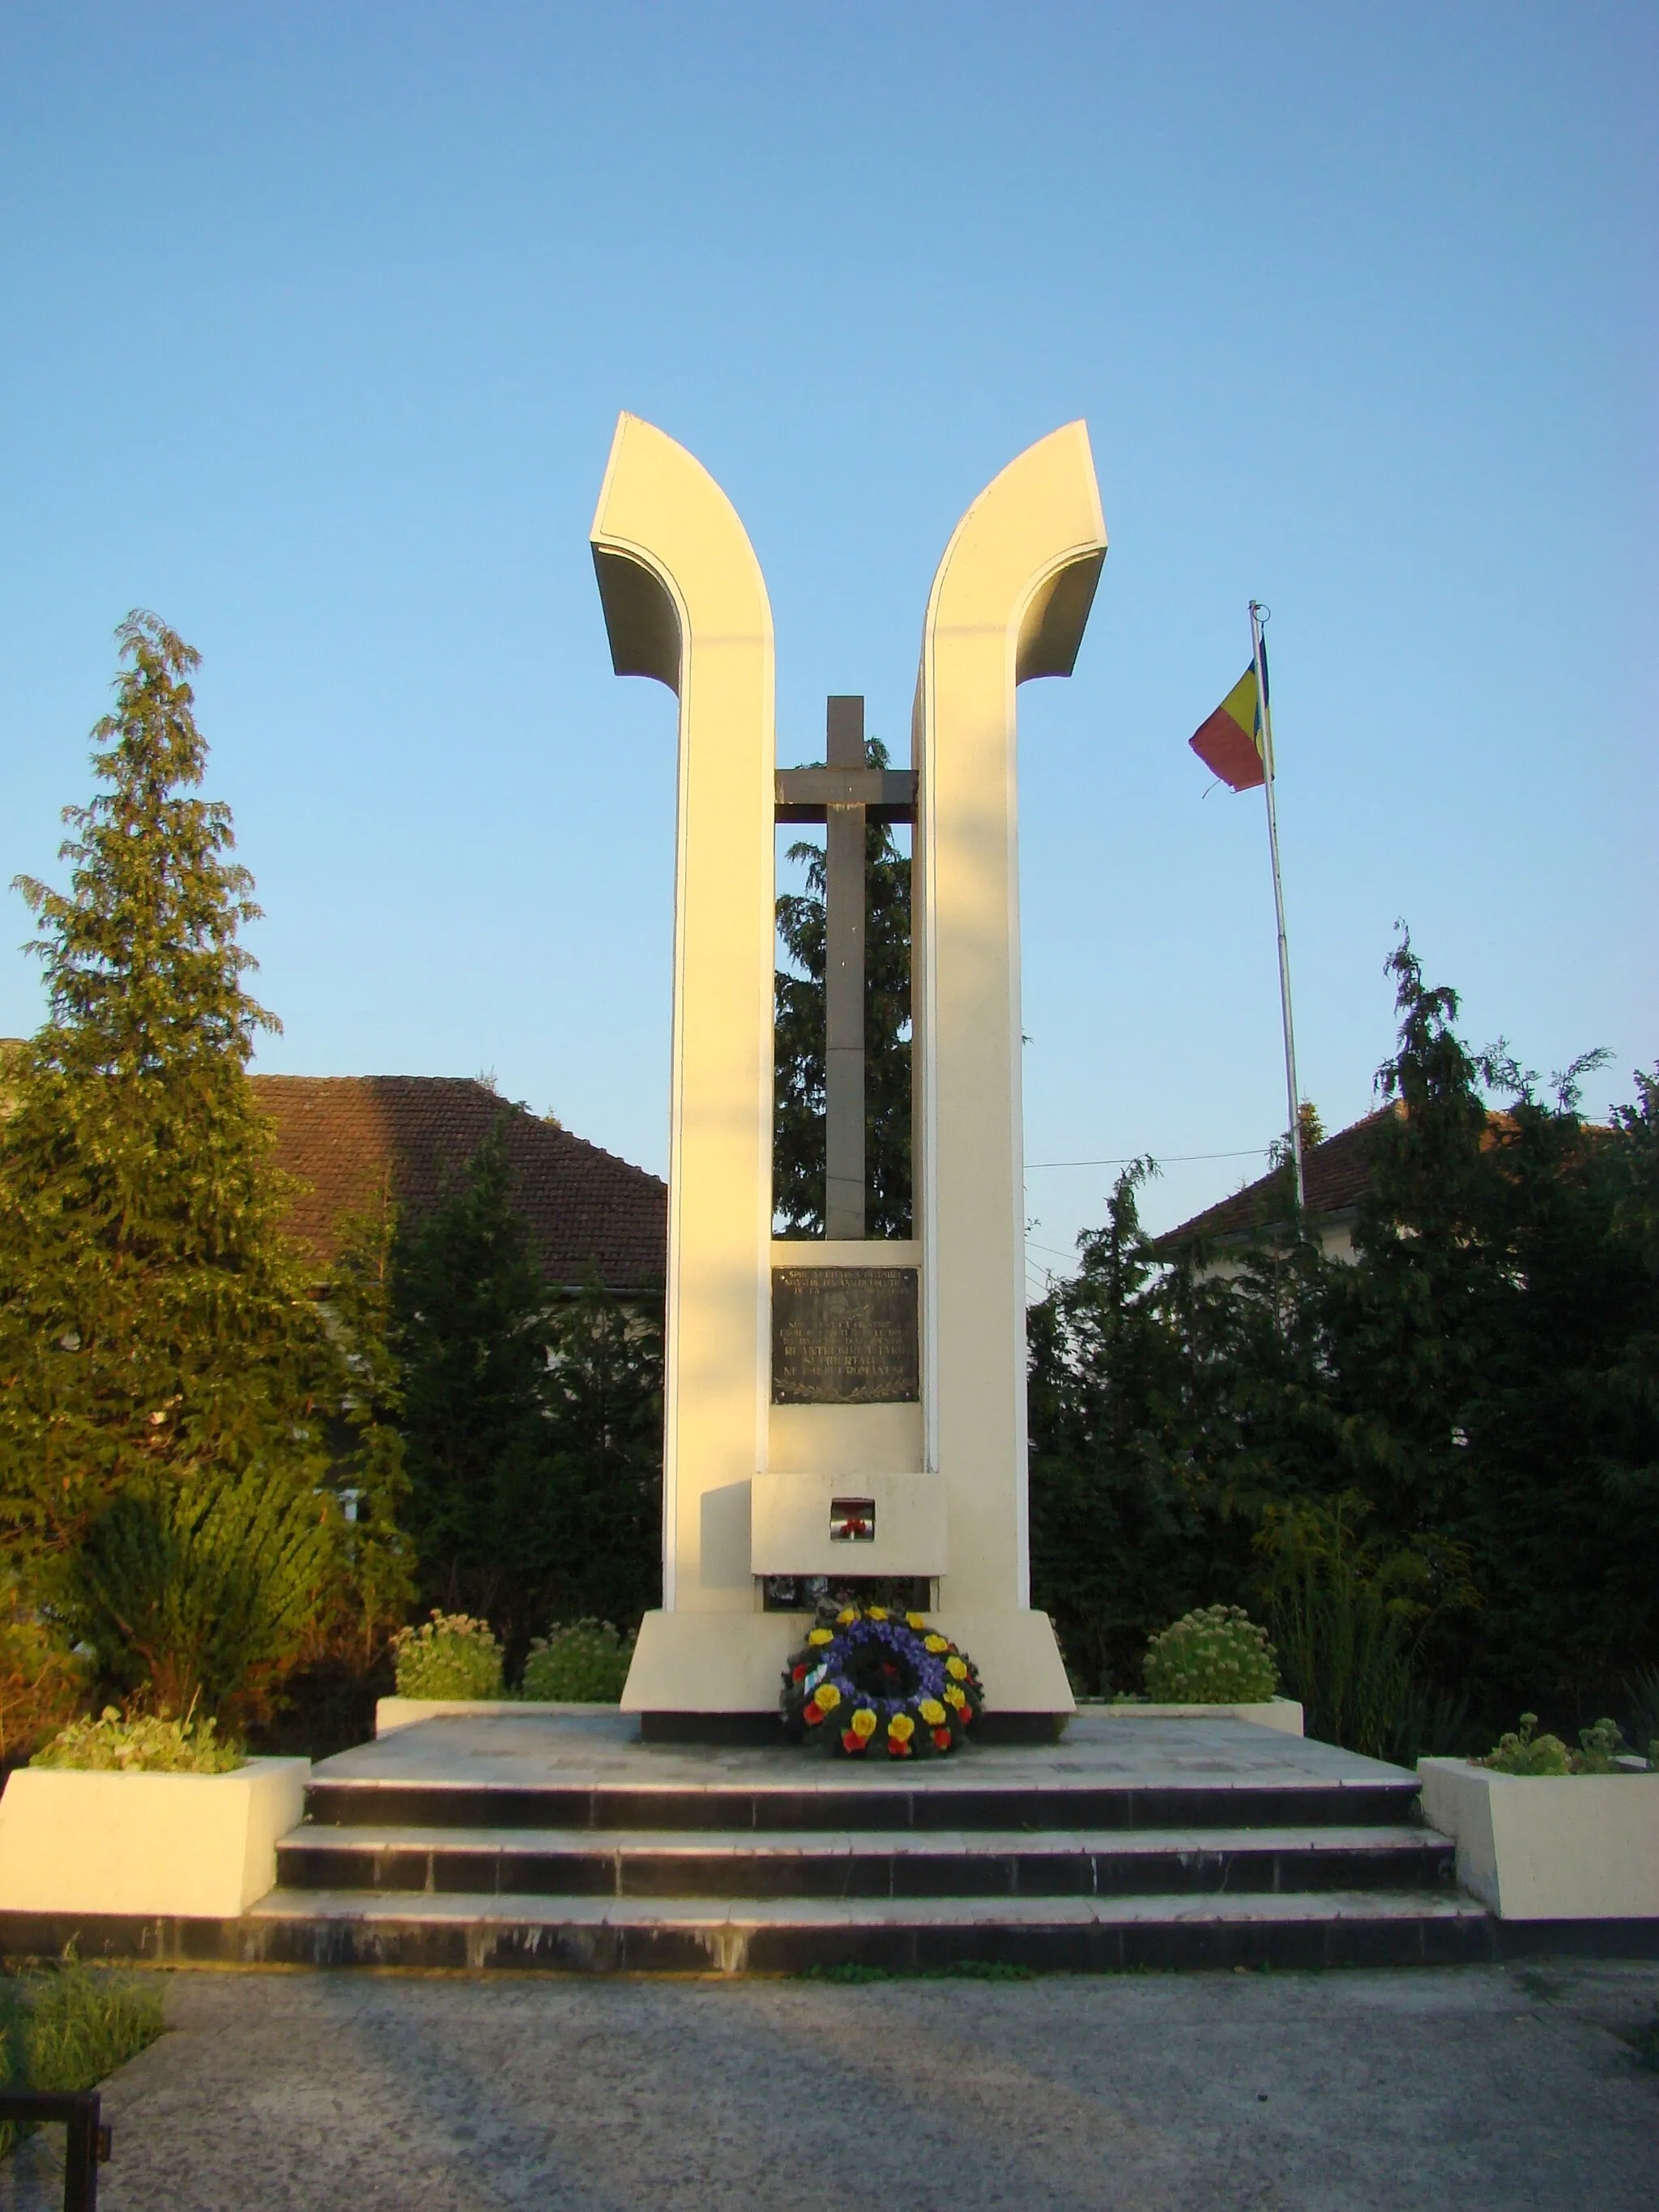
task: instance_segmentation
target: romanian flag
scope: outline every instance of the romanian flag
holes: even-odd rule
[[[1254,662],[1218,708],[1189,739],[1191,748],[1214,775],[1237,793],[1263,785],[1266,780],[1256,672]],[[1265,684],[1267,665],[1264,644],[1261,665]]]

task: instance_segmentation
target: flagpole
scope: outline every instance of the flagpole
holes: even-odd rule
[[[1298,1225],[1306,1213],[1303,1144],[1294,1042],[1289,962],[1276,817],[1274,762],[1264,641],[1264,608],[1254,599],[1249,604],[1254,662],[1261,725],[1265,793],[1275,908],[1291,1144]]]

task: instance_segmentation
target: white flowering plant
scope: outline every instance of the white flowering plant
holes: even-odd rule
[[[1148,1697],[1157,1704],[1258,1704],[1272,1699],[1278,1687],[1276,1655],[1265,1631],[1241,1607],[1218,1604],[1191,1612],[1150,1639],[1144,1669]]]
[[[498,1699],[504,1696],[503,1652],[487,1621],[461,1613],[447,1614],[434,1607],[428,1622],[399,1630],[392,1638],[398,1695],[404,1698],[436,1701],[469,1701]]]

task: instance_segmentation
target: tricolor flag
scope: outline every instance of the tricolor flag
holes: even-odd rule
[[[1261,786],[1266,781],[1256,670],[1254,662],[1218,708],[1189,739],[1190,746],[1214,775],[1237,793]],[[1264,685],[1267,676],[1264,642],[1262,649],[1261,668]]]

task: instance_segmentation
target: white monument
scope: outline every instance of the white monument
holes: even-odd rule
[[[764,1609],[768,1577],[913,1577],[932,1584],[930,1613],[978,1662],[998,1732],[1038,1734],[1073,1705],[1049,1620],[1029,1606],[1016,744],[1016,686],[1072,671],[1107,550],[1086,428],[1068,424],[1019,455],[972,503],[945,550],[926,610],[908,773],[865,767],[860,702],[832,700],[826,765],[780,777],[775,765],[773,630],[766,588],[748,537],[726,495],[690,455],[650,424],[620,417],[591,536],[616,672],[659,679],[680,702],[666,1341],[663,1608],[646,1615],[623,1701],[651,1736],[743,1732],[775,1715],[782,1662],[802,1632],[799,1614]],[[861,854],[866,808],[887,820],[914,810],[914,1242],[864,1237],[861,1005],[836,969],[837,855]],[[772,1241],[775,823],[814,814],[830,824],[827,1237]],[[862,893],[854,921],[842,894],[842,939],[861,980]]]

